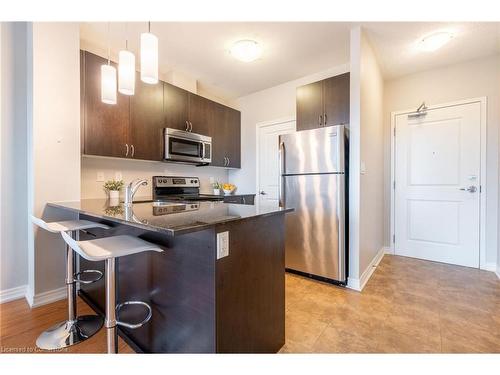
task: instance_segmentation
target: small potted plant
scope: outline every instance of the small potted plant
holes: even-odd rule
[[[216,195],[220,195],[220,192],[221,186],[219,182],[215,182],[212,184],[213,188],[213,194]]]
[[[108,193],[109,199],[118,199],[120,190],[123,188],[124,184],[123,180],[109,180],[107,181],[106,181],[103,187],[106,192]]]

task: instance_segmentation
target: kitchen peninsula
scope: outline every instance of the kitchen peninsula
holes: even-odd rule
[[[113,228],[107,230],[95,229],[80,233],[80,240],[127,234],[158,244],[164,248],[164,253],[144,253],[119,258],[117,265],[117,301],[140,300],[152,305],[153,313],[151,321],[139,329],[120,328],[119,334],[136,352],[163,353],[272,353],[279,351],[285,340],[284,249],[285,213],[289,211],[268,203],[256,202],[255,206],[217,202],[140,202],[128,207],[118,202],[95,199],[75,202],[50,203],[51,207],[78,212],[80,218],[105,223]],[[104,279],[95,283],[81,286],[80,296],[102,315],[105,304]],[[104,270],[104,265],[80,258],[80,270],[91,269]],[[130,309],[122,317],[129,321],[141,321],[143,312]]]

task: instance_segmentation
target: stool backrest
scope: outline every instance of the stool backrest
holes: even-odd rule
[[[43,220],[32,215],[31,214],[31,218],[32,222],[41,228],[48,231],[53,233],[57,233],[48,226],[47,222],[46,222]]]
[[[95,260],[93,259],[88,257],[86,253],[82,250],[78,244],[78,242],[73,239],[67,232],[60,232],[65,242],[76,252],[81,256],[86,259],[91,261]]]

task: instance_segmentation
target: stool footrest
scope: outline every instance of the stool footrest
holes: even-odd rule
[[[130,329],[134,329],[142,327],[145,324],[151,319],[152,315],[152,310],[149,304],[146,303],[141,301],[128,301],[121,303],[116,306],[116,312],[117,320],[116,324]],[[140,322],[134,324],[120,321],[119,318],[119,312],[125,305],[140,305],[144,306],[147,310],[148,312],[146,318]]]
[[[75,282],[83,284],[91,284],[96,282],[102,279],[103,278],[103,274],[101,271],[97,270],[84,270],[74,274],[73,279],[74,277]],[[84,280],[80,279],[80,276],[84,274],[89,274],[91,273],[95,273],[97,274],[97,278],[89,280]]]

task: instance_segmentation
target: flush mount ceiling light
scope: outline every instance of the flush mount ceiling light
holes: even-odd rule
[[[140,50],[141,76],[141,80],[146,83],[150,84],[154,84],[158,83],[158,39],[155,35],[151,33],[151,24],[149,21],[148,26],[148,33],[142,33],[140,37]]]
[[[420,50],[428,52],[433,52],[440,48],[450,41],[454,36],[453,32],[443,31],[439,31],[441,32],[436,32],[425,37],[420,40],[418,46]]]
[[[262,50],[260,46],[256,41],[252,40],[239,40],[233,44],[230,50],[231,55],[237,59],[244,62],[250,62],[254,61],[260,57],[262,53]]]

